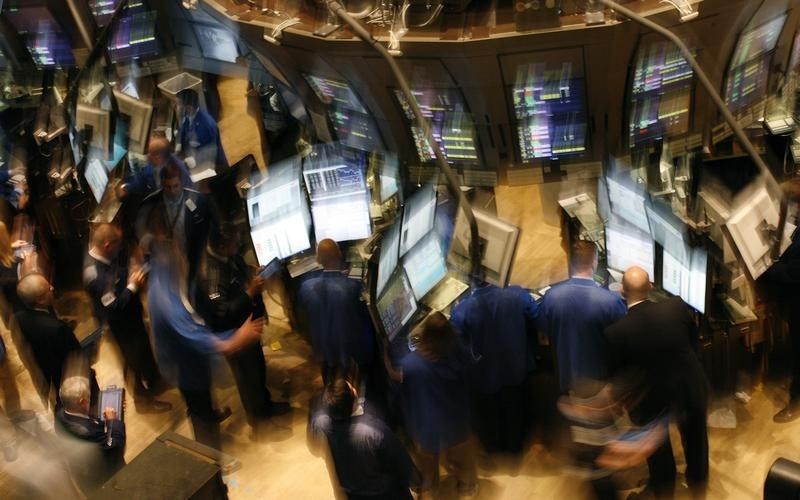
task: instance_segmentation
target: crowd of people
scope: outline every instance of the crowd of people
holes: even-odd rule
[[[531,377],[544,363],[540,338],[547,338],[553,357],[565,428],[615,428],[619,414],[627,413],[638,433],[576,433],[572,449],[576,463],[582,463],[597,498],[615,498],[614,470],[646,461],[650,472],[646,493],[669,499],[675,492],[676,467],[666,423],[676,421],[687,462],[686,479],[695,494],[702,495],[708,481],[707,382],[697,357],[695,320],[679,297],[657,303],[649,301],[650,277],[637,266],[624,272],[621,296],[599,286],[593,279],[597,266],[596,246],[579,240],[570,249],[571,278],[552,287],[538,304],[527,290],[514,286],[502,288],[475,279],[470,294],[454,305],[449,317],[434,310],[409,333],[407,344],[398,348],[376,333],[360,282],[347,276],[342,251],[333,240],[319,241],[316,257],[323,269],[300,282],[296,299],[325,388],[308,416],[312,449],[328,456],[336,491],[352,499],[383,498],[435,498],[442,464],[455,475],[459,496],[477,495],[479,451],[516,460],[528,449],[531,419]],[[195,188],[186,164],[204,160],[227,166],[216,126],[190,90],[178,95],[182,120],[178,154],[160,134],[149,139],[148,164],[135,170],[118,193],[129,206],[120,225],[100,224],[93,228],[82,276],[96,316],[120,349],[136,413],[173,412],[172,404],[158,398],[173,384],[183,397],[196,441],[220,449],[220,424],[232,411],[215,405],[212,395],[212,364],[220,356],[229,364],[250,426],[257,433],[270,418],[290,412],[289,403],[274,401],[266,383],[266,363],[260,340],[268,319],[262,298],[265,281],[241,256],[241,228],[217,212],[213,193]],[[17,271],[6,229],[0,226],[0,265],[7,270],[2,286],[22,344],[19,349],[43,405],[53,409],[57,432],[91,446],[102,466],[90,464],[85,453],[76,454],[72,469],[81,487],[90,492],[124,464],[125,422],[113,408],[98,408],[98,385],[90,366],[92,352],[53,311],[54,289],[43,273]],[[8,356],[0,356],[0,371],[6,410],[0,417],[0,444],[8,461],[14,458],[13,428],[4,415],[19,409],[19,395],[7,370]]]

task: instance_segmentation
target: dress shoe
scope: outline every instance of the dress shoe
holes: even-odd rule
[[[288,402],[272,402],[270,407],[268,411],[268,416],[272,417],[284,415],[291,412],[292,408]]]
[[[173,407],[171,403],[163,401],[153,399],[135,403],[137,413],[145,414],[150,413],[162,413],[170,411]]]
[[[779,412],[773,416],[773,421],[777,423],[787,423],[800,418],[800,403],[790,403]]]

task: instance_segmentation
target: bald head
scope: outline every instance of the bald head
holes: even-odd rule
[[[166,163],[167,159],[169,158],[171,147],[170,142],[162,135],[152,135],[149,140],[147,154],[148,162],[152,165],[157,166],[161,166]]]
[[[648,299],[651,288],[650,280],[647,271],[637,266],[632,266],[624,274],[622,282],[622,293],[627,303],[629,304]]]
[[[342,256],[341,251],[335,241],[331,239],[325,239],[320,241],[317,247],[317,260],[321,266],[322,265],[325,270],[337,270],[341,268]]]
[[[109,259],[114,259],[117,255],[119,250],[121,239],[121,234],[119,229],[115,226],[111,224],[101,224],[95,228],[92,238],[92,245],[95,250],[99,252],[105,257]]]
[[[17,286],[17,293],[21,301],[28,307],[33,308],[49,306],[52,302],[51,286],[45,277],[39,274],[29,274],[20,280]]]

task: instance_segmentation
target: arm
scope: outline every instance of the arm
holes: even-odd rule
[[[395,368],[389,356],[389,344],[387,336],[383,336],[382,349],[383,360],[385,368],[391,380],[398,383],[403,383],[403,373],[402,369]]]
[[[132,300],[138,300],[137,293],[140,287],[144,284],[145,276],[141,270],[137,270],[127,275],[128,283],[125,289],[117,296],[113,290],[104,286],[104,280],[100,279],[97,273],[96,266],[89,266],[84,271],[84,283],[91,296],[97,300],[107,312],[117,312],[122,310],[127,307]]]
[[[248,345],[260,341],[262,331],[265,323],[263,318],[254,319],[250,316],[234,333],[229,339],[214,339],[214,343],[217,350],[223,354],[228,355],[236,352]]]
[[[119,449],[124,452],[126,441],[126,428],[124,422],[118,418],[116,410],[112,408],[106,408],[104,412],[106,427],[106,438],[102,445],[104,451],[111,451]]]

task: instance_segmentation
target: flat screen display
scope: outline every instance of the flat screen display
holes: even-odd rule
[[[477,149],[477,135],[472,118],[466,107],[464,97],[458,89],[437,88],[411,89],[424,118],[430,122],[433,137],[449,163],[473,165],[480,164]],[[417,124],[411,107],[401,90],[395,89],[394,93],[410,125],[412,136],[421,162],[435,161],[435,155],[432,147],[425,138],[421,128]]]
[[[384,234],[381,243],[378,267],[376,287],[376,295],[380,296],[390,277],[397,267],[399,257],[400,235],[400,223],[398,219]]]
[[[212,25],[200,24],[195,23],[194,28],[203,56],[209,58],[225,62],[236,63],[239,53],[235,35],[230,30]]]
[[[687,249],[683,252],[690,257],[685,261],[675,257],[665,249],[663,253],[662,266],[662,286],[664,290],[674,295],[679,296],[692,307],[701,313],[705,313],[708,252],[702,248]]]
[[[680,219],[671,212],[670,208],[662,205],[653,204],[646,207],[646,211],[652,239],[657,242],[669,253],[683,263],[688,263],[690,256],[688,253],[687,240],[687,227]]]
[[[748,29],[743,32],[739,39],[726,76],[725,93],[725,100],[732,111],[738,111],[761,98],[766,94],[766,87],[768,82],[771,57],[787,17],[788,16],[784,14],[757,27]]]
[[[605,230],[606,256],[608,268],[624,273],[631,266],[639,266],[647,271],[652,282],[654,275],[654,244],[649,234],[630,226],[625,227],[609,224]]]
[[[436,192],[434,186],[429,184],[418,189],[406,202],[403,213],[400,247],[400,255],[402,256],[407,252],[428,233],[433,229],[434,223],[436,204]]]
[[[650,228],[645,209],[646,202],[646,198],[643,191],[636,190],[623,181],[617,180],[611,177],[606,177],[606,184],[612,213],[632,224],[642,231],[649,232]]]
[[[654,139],[679,135],[688,131],[693,71],[690,65],[675,45],[665,40],[641,46],[638,52],[632,82],[629,130],[631,146]]]
[[[378,178],[380,189],[380,202],[383,203],[387,201],[399,191],[399,161],[397,155],[391,152],[374,153],[372,157],[375,172]]]
[[[445,256],[441,248],[438,234],[434,231],[430,231],[423,239],[403,256],[402,262],[416,299],[420,300],[447,275],[447,268]]]
[[[70,41],[47,7],[42,5],[29,5],[36,2],[15,1],[6,3],[3,13],[21,37],[36,66],[41,68],[66,67],[74,66],[75,62]]]
[[[89,5],[96,22],[98,26],[105,26],[111,19],[115,10],[121,1],[122,0],[90,0]],[[129,0],[124,12],[123,15],[137,12],[145,11],[145,6],[143,0]]]
[[[129,60],[158,54],[159,48],[156,36],[156,11],[145,11],[128,14],[116,20],[112,26],[112,31],[108,41],[108,47],[109,55],[114,62]]]
[[[387,284],[385,292],[381,295],[376,304],[377,311],[381,321],[385,334],[392,340],[409,321],[417,310],[417,303],[409,281],[401,267],[391,277]]]
[[[328,238],[338,242],[360,240],[371,236],[371,222],[369,208],[369,196],[365,193],[358,195],[325,199],[312,202],[311,210],[316,240],[318,242]]]
[[[564,62],[560,64],[531,62],[517,67],[517,74],[512,93],[512,100],[517,123],[518,142],[521,161],[526,162],[539,158],[548,158],[583,153],[586,149],[586,124],[584,80],[580,75],[582,70],[571,62]]]

